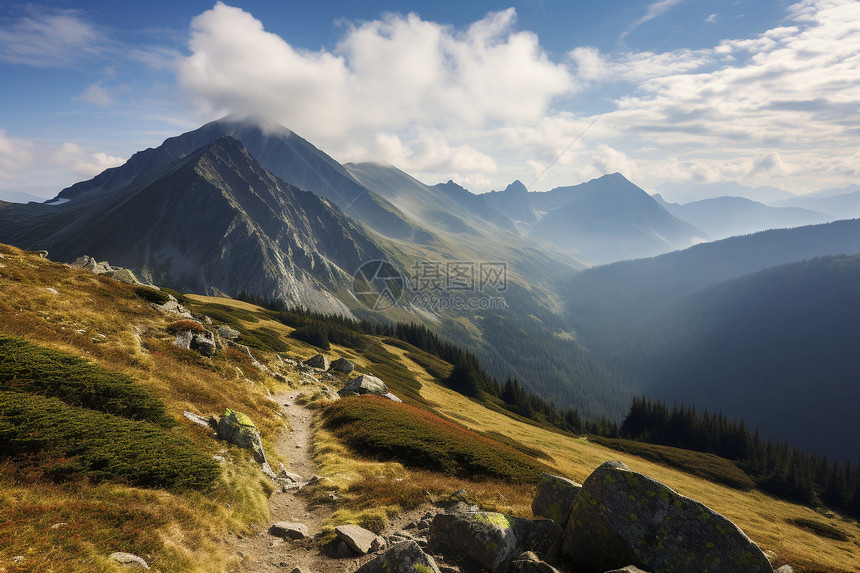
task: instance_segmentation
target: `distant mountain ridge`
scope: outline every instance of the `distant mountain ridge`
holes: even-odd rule
[[[835,220],[831,215],[794,207],[773,207],[741,197],[731,197],[727,196],[701,200],[683,204],[671,203],[664,200],[661,195],[657,194],[653,197],[673,215],[694,225],[709,235],[711,239],[715,240],[772,229],[796,227],[823,223]]]
[[[486,203],[508,216],[529,236],[577,253],[581,253],[594,262],[600,263],[650,256],[687,247],[707,239],[705,233],[690,224],[672,215],[643,190],[617,172],[578,185],[556,188],[546,192],[528,192],[521,182],[515,181],[503,191],[495,191],[484,195]]]

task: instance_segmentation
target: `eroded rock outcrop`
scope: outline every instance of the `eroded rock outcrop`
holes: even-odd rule
[[[583,485],[569,479],[544,472],[537,486],[536,493],[532,503],[533,515],[550,519],[559,524],[563,529],[566,525],[575,500]]]
[[[374,376],[365,374],[352,379],[337,393],[342,397],[355,396],[369,394],[373,394],[382,396],[397,402],[402,401],[390,391],[382,380]]]

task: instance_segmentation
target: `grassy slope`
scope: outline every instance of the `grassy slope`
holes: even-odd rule
[[[256,467],[234,451],[237,462],[227,467],[213,495],[146,490],[114,484],[91,486],[81,483],[57,485],[15,476],[6,463],[0,466],[0,567],[10,564],[13,555],[26,555],[28,567],[11,568],[7,571],[111,571],[103,556],[114,550],[132,550],[148,555],[162,571],[223,571],[229,562],[216,540],[229,528],[245,528],[249,522],[264,523],[266,492]],[[266,388],[278,389],[275,382],[256,373],[242,357],[231,355],[210,361],[172,350],[163,329],[169,323],[123,285],[0,246],[0,333],[24,337],[49,347],[75,353],[150,387],[166,404],[168,413],[179,419],[182,409],[214,414],[229,406],[246,412],[257,422],[265,439],[282,426],[265,396]],[[496,433],[543,453],[542,460],[558,472],[581,481],[604,460],[617,459],[730,517],[764,548],[809,571],[860,571],[860,529],[855,522],[827,520],[810,510],[773,499],[756,491],[741,491],[709,482],[672,468],[528,424],[487,409],[447,389],[408,355],[416,351],[380,341],[370,353],[333,345],[329,357],[346,356],[356,361],[359,372],[373,371],[381,347],[394,377],[398,370],[412,372],[406,388],[420,384],[419,397],[442,416],[483,434]],[[354,456],[327,428],[317,427],[314,452],[322,474],[333,478],[313,494],[325,499],[330,488],[340,490],[340,501],[330,523],[359,522],[378,529],[389,514],[434,497],[465,487],[483,507],[528,516],[531,488],[493,480],[471,481],[422,470],[410,470],[395,462],[378,462]],[[240,310],[238,324],[248,329],[269,328],[281,335],[293,358],[307,358],[318,352],[313,347],[286,336],[293,330],[263,316],[253,304],[194,296],[198,302],[215,303]],[[827,540],[788,522],[805,520],[834,525],[848,536],[848,541]],[[177,431],[193,440],[203,452],[224,447],[210,438],[208,431],[182,422]],[[427,357],[417,356],[420,362],[431,364]],[[56,529],[49,528],[56,523],[70,524]]]

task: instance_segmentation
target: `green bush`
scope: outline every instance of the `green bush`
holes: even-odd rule
[[[375,396],[363,396],[344,399],[325,406],[323,413],[325,426],[347,445],[360,453],[397,461],[407,465],[469,478],[498,478],[523,483],[535,483],[547,466],[509,446],[479,435],[422,409]]]
[[[18,392],[0,391],[0,451],[3,457],[18,458],[26,466],[28,455],[32,466],[47,476],[59,480],[86,477],[95,481],[121,480],[137,486],[176,489],[208,489],[220,473],[218,463],[194,449],[188,440],[170,433],[162,428],[143,421],[134,421],[109,414],[72,406],[58,399]]]
[[[135,383],[129,376],[109,371],[74,355],[37,346],[19,338],[0,335],[0,390],[34,393],[57,398],[70,405],[92,409],[134,420],[144,420],[165,427],[173,426],[176,422],[167,414],[161,401],[147,388]]]
[[[288,351],[290,347],[283,339],[280,333],[268,327],[262,327],[255,329],[250,329],[243,333],[239,341],[250,347],[263,351],[280,352],[284,352]]]
[[[810,519],[802,518],[788,519],[787,522],[803,529],[807,530],[820,537],[840,541],[847,542],[851,539],[844,532],[834,526]]]

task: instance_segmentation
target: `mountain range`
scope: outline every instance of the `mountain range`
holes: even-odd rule
[[[531,192],[517,180],[504,190],[476,196],[452,181],[428,186],[393,166],[375,163],[341,164],[292,131],[258,117],[229,116],[134,154],[126,163],[61,191],[52,203],[0,203],[0,241],[33,250],[47,249],[55,259],[70,261],[84,254],[131,269],[145,280],[182,291],[231,296],[246,295],[268,303],[369,320],[423,323],[448,339],[473,350],[490,373],[500,380],[510,378],[563,408],[573,405],[585,416],[621,419],[635,394],[685,398],[700,407],[719,408],[782,436],[766,415],[767,404],[750,399],[755,408],[735,409],[712,394],[764,396],[776,391],[774,383],[761,378],[761,369],[776,362],[755,362],[738,347],[715,344],[716,339],[748,340],[738,333],[753,332],[778,342],[790,323],[775,319],[789,308],[764,314],[753,312],[756,298],[779,291],[776,300],[808,310],[809,332],[821,333],[829,323],[838,334],[851,326],[811,310],[821,298],[851,306],[852,299],[832,294],[852,292],[853,260],[769,270],[805,260],[860,252],[860,221],[847,221],[765,232],[699,244],[729,234],[746,234],[767,226],[794,226],[830,220],[832,213],[766,205],[746,199],[725,197],[678,205],[650,195],[618,173],[544,192]],[[351,291],[353,277],[365,262],[388,260],[403,278],[403,295],[397,305],[381,313],[364,307]],[[504,270],[504,281],[485,291],[479,273],[482,263]],[[422,269],[435,269],[436,304],[429,304],[420,287]],[[717,365],[739,365],[722,379],[723,389],[690,365],[724,373]],[[802,404],[802,389],[814,383],[809,377],[792,379],[791,403]],[[843,346],[834,345],[834,373],[852,366]],[[784,342],[798,361],[818,347]],[[842,200],[858,191],[829,192],[808,200]],[[702,376],[701,392],[692,392],[679,381]],[[762,197],[785,197],[772,189],[759,190]],[[835,415],[822,404],[817,419]],[[810,445],[824,452],[826,444],[818,439]],[[719,322],[722,308],[734,322]]]

